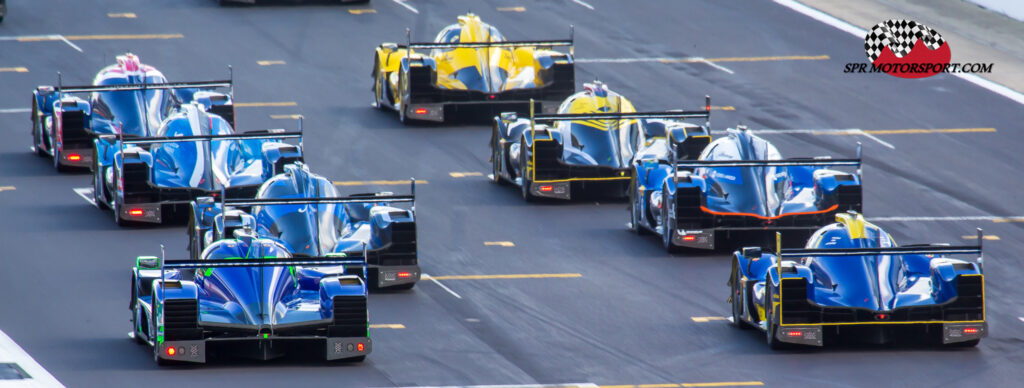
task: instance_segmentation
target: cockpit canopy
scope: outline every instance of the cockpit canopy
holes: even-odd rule
[[[501,42],[506,40],[498,29],[482,21],[478,15],[470,13],[458,17],[458,23],[450,25],[441,30],[435,39],[435,43],[467,43],[490,42]]]
[[[93,125],[94,130],[101,133],[116,133],[121,132],[129,136],[150,136],[159,126],[161,120],[174,106],[174,98],[171,92],[161,89],[110,91],[94,92],[91,98]],[[164,83],[168,81],[161,72],[151,66],[142,64],[136,55],[128,53],[117,57],[117,63],[101,70],[94,79],[93,84],[99,86],[153,83]]]
[[[572,121],[559,121],[555,123],[556,129],[562,133],[564,139],[570,139],[565,146],[575,148],[593,159],[594,164],[619,168],[623,167],[631,154],[630,138],[631,130],[638,129],[637,120],[576,120]],[[605,113],[627,113],[636,111],[631,102],[617,93],[610,90],[603,82],[584,83],[584,90],[569,97],[560,106],[558,112],[562,114]]]

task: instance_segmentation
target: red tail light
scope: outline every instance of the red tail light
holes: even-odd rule
[[[793,330],[786,333],[787,336],[792,337],[802,337],[803,335],[802,331]]]
[[[134,216],[142,216],[144,213],[143,209],[130,209],[129,211],[129,215]]]
[[[397,275],[398,278],[407,278],[411,277],[411,273],[409,272],[399,272]]]
[[[553,191],[553,186],[549,185],[545,185],[543,186],[542,186],[538,189],[542,192],[549,192]]]
[[[176,353],[176,349],[173,347],[168,347],[166,350],[167,357],[168,356],[174,356]]]
[[[695,241],[696,237],[697,236],[691,235],[686,235],[685,237],[684,235],[682,239],[685,241]]]
[[[68,160],[71,161],[79,161],[81,160],[81,156],[78,154],[69,154],[68,156]]]
[[[964,328],[964,334],[975,334],[979,333],[979,329],[978,328],[970,327],[966,327],[968,328]]]
[[[414,112],[419,115],[424,115],[428,113],[428,110],[425,108],[416,108]]]
[[[489,99],[494,100],[496,97],[496,95],[492,94],[490,96],[489,94]]]
[[[711,110],[711,106],[710,105],[706,105],[706,110],[709,111]]]
[[[365,349],[365,347],[363,343],[357,343],[356,349],[358,350],[356,351],[363,352]]]

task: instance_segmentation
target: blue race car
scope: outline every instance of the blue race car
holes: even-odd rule
[[[322,354],[328,360],[362,361],[372,348],[368,327],[367,290],[365,283],[365,259],[359,255],[334,255],[327,257],[292,257],[285,247],[274,241],[256,238],[253,230],[242,227],[233,233],[236,238],[217,241],[209,246],[198,260],[165,261],[154,256],[139,256],[132,272],[131,321],[133,338],[152,347],[154,360],[159,364],[174,362],[204,363],[211,354],[232,355],[267,360],[292,352],[306,354]],[[183,280],[183,271],[194,271],[193,280]]]
[[[217,202],[212,198],[200,198],[194,204],[189,230],[191,252],[195,259],[210,242],[223,238],[222,225],[236,225],[247,217],[255,217],[255,230],[260,237],[277,241],[286,247],[293,256],[319,256],[338,253],[364,253],[368,263],[368,283],[374,288],[409,289],[415,286],[421,274],[418,264],[415,213],[415,181],[412,181],[412,195],[395,195],[388,193],[359,194],[341,198],[330,180],[311,172],[302,162],[284,166],[284,172],[266,181],[253,199],[227,199]],[[402,203],[412,204],[408,209],[395,206]]]
[[[102,135],[95,142],[96,167],[93,177],[93,196],[98,207],[113,209],[115,221],[120,225],[139,222],[158,223],[188,209],[192,200],[201,196],[217,196],[223,191],[235,198],[253,197],[262,183],[280,171],[284,164],[302,160],[301,145],[285,144],[284,139],[301,138],[301,120],[299,132],[286,132],[282,130],[249,131],[244,133],[235,133],[230,124],[220,116],[206,111],[206,107],[198,103],[181,105],[178,112],[171,114],[151,137],[131,137]]]
[[[93,143],[97,136],[107,134],[131,137],[151,136],[163,120],[177,110],[180,104],[195,102],[203,103],[208,109],[233,123],[234,110],[230,92],[226,94],[210,91],[217,88],[232,88],[232,80],[169,83],[162,73],[153,67],[141,63],[136,55],[129,53],[117,57],[117,63],[104,68],[96,75],[92,86],[64,86],[59,81],[58,86],[40,86],[33,92],[32,115],[33,148],[38,155],[51,157],[58,172],[73,168],[94,167]],[[92,93],[89,100],[78,97],[79,93]]]
[[[766,332],[767,342],[774,349],[790,344],[820,346],[849,338],[856,340],[881,343],[918,336],[933,343],[955,346],[972,347],[987,335],[981,246],[952,246],[941,244],[910,245],[899,247],[888,233],[863,219],[862,215],[852,212],[836,214],[836,223],[823,227],[814,233],[804,249],[783,249],[777,235],[776,253],[765,253],[759,248],[745,248],[735,253],[729,282],[733,324],[741,328],[757,327]],[[977,261],[954,259],[942,255],[977,255]],[[978,229],[978,241],[982,242],[982,231]]]
[[[839,211],[861,210],[860,147],[857,159],[805,158],[783,159],[773,145],[742,127],[727,130],[728,135],[712,142],[707,128],[678,122],[665,127],[665,137],[655,139],[639,150],[633,164],[630,213],[631,217],[630,228],[640,234],[654,233],[661,236],[664,247],[671,252],[681,248],[715,249],[716,237],[722,238],[764,233],[771,230],[788,230],[793,237],[806,237],[813,230],[828,223]],[[856,172],[851,173],[829,169],[836,166],[856,167]]]
[[[630,166],[636,150],[636,140],[645,120],[675,118],[708,117],[707,111],[688,112],[684,111],[637,112],[631,102],[599,82],[584,84],[584,90],[568,97],[560,106],[557,114],[535,114],[531,109],[529,118],[521,118],[511,111],[495,118],[490,144],[492,169],[491,181],[498,184],[511,183],[520,187],[523,198],[528,201],[537,198],[571,199],[574,194],[588,193],[611,197],[624,197],[628,194]],[[551,124],[537,124],[538,120]]]

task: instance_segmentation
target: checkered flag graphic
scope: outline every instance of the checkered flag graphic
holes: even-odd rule
[[[918,40],[923,39],[926,46],[933,51],[944,45],[944,40],[937,31],[915,21],[902,19],[891,19],[874,26],[865,38],[865,50],[872,63],[881,55],[883,49],[888,46],[898,59],[908,55]]]

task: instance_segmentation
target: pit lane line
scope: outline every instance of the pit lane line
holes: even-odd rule
[[[828,14],[800,3],[794,0],[775,0],[773,2],[810,17],[816,20],[863,39],[867,35],[867,31]],[[1024,95],[1005,86],[988,80],[974,74],[950,73],[952,75],[1010,99],[1020,104],[1024,105]]]
[[[595,10],[595,8],[591,5],[581,0],[571,0],[575,3],[591,10]]]
[[[7,362],[12,362],[23,370],[29,377],[23,380],[3,380],[3,386],[8,387],[16,387],[20,386],[31,387],[64,387],[59,381],[37,362],[4,332],[0,329],[0,363]]]

